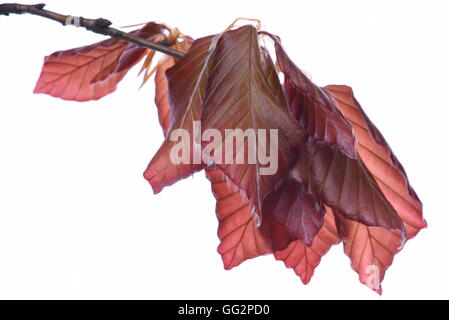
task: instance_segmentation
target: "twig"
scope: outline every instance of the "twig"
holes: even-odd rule
[[[155,50],[180,59],[186,55],[179,51],[173,49],[167,46],[162,42],[152,42],[138,36],[109,27],[113,23],[108,20],[101,18],[95,19],[91,19],[60,14],[50,11],[44,9],[45,4],[26,5],[14,3],[6,3],[4,4],[0,4],[0,15],[18,14],[22,14],[26,13],[39,16],[59,22],[63,25],[74,25],[78,27],[82,27],[90,31],[100,34],[127,41],[141,47]]]

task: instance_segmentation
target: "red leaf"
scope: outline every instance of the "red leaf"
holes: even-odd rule
[[[214,59],[214,54],[215,50],[211,47],[213,37],[211,36],[194,41],[192,47],[185,57],[178,62],[175,66],[167,70],[166,74],[168,79],[171,108],[170,128],[165,140],[160,148],[149,164],[144,176],[150,183],[155,193],[160,192],[163,188],[191,175],[195,172],[204,168],[204,164],[198,151],[199,142],[194,141],[199,137],[195,137],[194,126],[194,122],[200,120],[202,104],[210,68]],[[186,132],[190,135],[186,137],[182,135],[178,137],[187,154],[182,154],[186,157],[182,163],[174,163],[172,157],[174,148],[178,141],[173,141],[170,134],[178,132],[181,133]],[[161,108],[165,108],[161,104]]]
[[[155,72],[155,103],[158,109],[158,113],[159,121],[163,130],[164,136],[168,133],[170,126],[170,119],[171,115],[169,98],[168,91],[168,82],[166,76],[166,70],[172,67],[175,63],[175,59],[171,57],[167,57],[160,62],[156,67]]]
[[[339,149],[323,143],[317,143],[310,137],[303,149],[301,156],[292,173],[298,180],[308,186],[310,192],[323,201],[327,205],[347,218],[371,226],[379,226],[391,229],[403,230],[404,226],[393,207],[386,199],[373,178],[360,159],[353,159],[347,156]]]
[[[177,63],[178,59],[170,56],[166,56],[157,64],[154,71],[155,73],[155,103],[158,109],[158,114],[160,123],[163,130],[164,136],[168,133],[170,126],[171,110],[169,98],[169,86],[166,74],[166,71]],[[184,52],[188,52],[191,46],[191,40],[185,40],[177,43],[174,47],[174,49]]]
[[[284,181],[280,182],[275,190],[270,193],[263,201],[263,214],[272,216],[273,220],[282,225],[283,225],[291,238],[298,239],[309,246],[312,244],[313,239],[323,224],[323,217],[325,212],[323,204],[311,194],[307,192],[303,185],[291,177],[287,177]],[[270,89],[278,101],[285,101],[283,88],[279,82],[277,73],[273,62],[267,50],[262,47],[261,53],[266,78],[271,84]]]
[[[324,206],[320,201],[307,191],[303,184],[294,179],[289,177],[284,181],[272,192],[264,199],[263,209],[263,213],[270,216],[278,223],[284,226],[291,237],[300,240],[308,246],[311,246],[315,236],[323,225],[325,211]]]
[[[299,240],[294,241],[284,250],[275,252],[274,255],[277,260],[285,261],[284,262],[287,268],[293,268],[295,272],[301,279],[304,284],[308,284],[313,274],[315,269],[321,261],[321,257],[325,255],[331,247],[331,246],[340,242],[335,223],[334,216],[329,208],[327,207],[323,226],[315,237],[311,246],[307,246]]]
[[[376,292],[380,294],[382,293],[381,285],[385,272],[392,263],[394,256],[402,248],[403,240],[401,232],[397,230],[392,230],[380,227],[370,227],[357,222],[346,219],[338,214],[336,216],[338,229],[341,236],[344,240],[344,250],[351,260],[351,266],[359,275],[360,281]]]
[[[217,200],[216,208],[216,212],[219,223],[218,236],[221,241],[217,251],[221,254],[225,269],[231,269],[248,259],[254,258],[258,256],[270,253],[274,250],[284,249],[288,244],[290,240],[284,228],[272,220],[269,215],[263,217],[262,224],[258,227],[258,217],[255,217],[252,210],[247,197],[240,190],[220,169],[210,167],[206,169],[207,178],[211,181],[213,193]]]
[[[268,83],[270,84],[269,88],[274,96],[276,101],[280,101],[282,105],[288,106],[286,107],[289,108],[285,98],[285,95],[282,84],[280,82],[276,68],[274,63],[267,49],[261,46],[261,58],[264,71],[264,74],[266,78]]]
[[[346,86],[334,86],[326,86],[327,91],[333,96],[340,110],[351,123],[354,128],[357,140],[357,151],[378,184],[383,193],[391,205],[395,208],[405,227],[407,239],[413,238],[419,231],[427,225],[422,215],[422,205],[414,190],[410,185],[406,174],[402,166],[397,159],[380,132],[366,115],[354,96],[351,88]],[[380,294],[382,290],[380,284],[384,277],[385,272],[392,263],[395,254],[399,252],[403,245],[400,234],[396,231],[382,228],[370,227],[345,219],[337,214],[338,225],[341,233],[344,238],[345,252],[350,258],[352,268],[359,273],[359,278],[361,282]]]
[[[134,65],[140,61],[148,50],[144,48],[139,48],[123,40],[113,39],[109,39],[91,45],[64,51],[56,52],[46,58],[41,73],[33,93],[43,93],[66,100],[85,101],[99,99],[116,90],[116,85]],[[149,40],[158,41],[164,37],[163,33],[166,29],[165,26],[152,22],[150,22],[141,29],[133,31],[132,33]]]
[[[284,84],[289,102],[289,108],[299,122],[309,135],[313,137],[318,141],[322,141],[334,146],[339,147],[347,155],[352,158],[356,158],[355,145],[355,138],[351,126],[334,104],[333,101],[323,89],[316,85],[294,64],[285,51],[281,44],[280,38],[271,34],[264,32],[274,40],[277,59],[280,69],[285,74],[285,79]]]
[[[262,202],[264,198],[282,178],[286,176],[297,157],[297,151],[302,141],[303,135],[295,120],[288,112],[285,102],[272,92],[273,83],[269,82],[266,76],[267,66],[262,57],[256,29],[251,26],[244,26],[235,30],[224,32],[217,45],[215,62],[211,71],[203,108],[202,121],[202,130],[215,129],[221,133],[222,140],[213,142],[224,152],[218,156],[214,154],[211,159],[240,189],[244,191],[255,211],[260,215]],[[253,164],[248,159],[250,145],[243,141],[234,148],[234,144],[228,146],[225,141],[229,136],[225,129],[238,129],[245,132],[258,134],[263,129],[268,135],[271,129],[279,130],[279,141],[275,149],[279,153],[277,171],[270,175],[261,174],[263,166],[258,157]],[[245,150],[246,159],[242,165],[235,159],[238,150]],[[222,155],[234,154],[234,164],[226,163],[223,159]],[[257,144],[262,142],[257,136]]]
[[[405,226],[408,239],[414,237],[419,231],[427,225],[422,215],[422,205],[418,197],[413,189],[410,185],[406,174],[403,168],[380,132],[368,118],[354,96],[351,88],[346,86],[339,86],[333,85],[325,88],[334,98],[340,110],[351,123],[355,130],[357,141],[356,147],[361,158],[377,182],[380,188],[387,199],[395,209]]]

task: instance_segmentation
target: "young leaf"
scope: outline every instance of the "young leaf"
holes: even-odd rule
[[[209,72],[215,56],[215,51],[212,47],[214,36],[208,36],[194,41],[191,48],[185,57],[174,66],[166,71],[169,88],[170,107],[171,111],[170,128],[163,143],[145,171],[144,176],[150,183],[155,193],[159,193],[163,188],[191,175],[195,172],[201,170],[204,166],[199,148],[196,134],[201,134],[200,129],[195,134],[194,122],[200,120],[205,91],[209,76]],[[173,162],[173,150],[178,143],[183,147],[180,153],[183,161],[178,163]],[[181,141],[173,140],[172,133]],[[184,136],[185,132],[189,136]],[[175,156],[180,156],[177,152]]]
[[[372,174],[386,198],[396,210],[405,227],[407,239],[411,239],[423,228],[427,226],[422,214],[422,204],[409,182],[406,173],[381,133],[369,119],[354,96],[351,87],[333,85],[325,87],[326,91],[334,98],[339,109],[351,123],[354,128],[357,140],[356,148],[362,159]],[[384,277],[385,272],[392,263],[395,254],[399,252],[403,245],[403,241],[397,231],[382,228],[370,227],[346,219],[337,215],[340,232],[344,238],[345,252],[350,258],[352,268],[359,273],[359,278],[361,282],[380,294],[382,290],[380,284]]]
[[[97,100],[116,90],[117,83],[125,76],[127,72],[145,56],[147,49],[138,47],[123,40],[109,39],[87,46],[64,51],[56,52],[45,58],[41,74],[33,93],[43,93],[66,100],[82,101]],[[163,32],[168,29],[163,25],[150,22],[141,29],[131,32],[136,35],[152,41],[162,40],[164,36]]]
[[[249,143],[245,151],[247,157],[243,164],[235,163],[225,163],[221,157],[215,157],[211,159],[247,196],[256,213],[260,215],[263,199],[288,172],[296,160],[299,148],[303,139],[303,134],[294,119],[288,112],[285,102],[273,93],[272,88],[279,80],[275,79],[276,83],[270,83],[265,75],[267,66],[262,61],[257,32],[253,26],[245,26],[224,33],[217,44],[215,63],[211,71],[203,108],[202,119],[202,130],[215,129],[221,133],[222,140],[215,143],[223,150],[223,154],[231,154],[235,157],[239,150],[245,147],[245,142],[237,146],[234,152],[234,144],[225,144],[230,135],[226,129],[239,130],[245,133],[258,132],[262,129],[269,134],[271,128],[279,131],[278,145],[274,145],[275,151],[279,154],[276,171],[269,175],[261,174],[263,166],[257,158],[252,165],[248,160]],[[265,142],[256,137],[258,145]],[[270,151],[272,140],[266,149]]]
[[[323,89],[316,85],[294,64],[285,51],[281,44],[280,38],[271,34],[264,32],[274,40],[277,59],[280,70],[284,73],[285,77],[284,85],[289,102],[289,108],[306,132],[318,141],[322,141],[334,146],[338,147],[348,156],[352,158],[356,158],[355,145],[355,138],[351,126],[334,104]]]
[[[423,228],[427,226],[422,214],[422,204],[409,182],[406,174],[402,166],[390,148],[388,144],[380,132],[369,119],[355,98],[350,87],[333,85],[325,87],[325,90],[331,94],[335,100],[339,109],[353,126],[357,139],[356,148],[361,158],[381,189],[386,198],[395,209],[405,226],[408,240],[413,237]]]
[[[217,201],[216,208],[216,213],[219,223],[218,236],[221,241],[217,251],[221,254],[225,269],[229,270],[247,260],[262,255],[286,248],[291,241],[285,229],[271,219],[269,215],[263,217],[262,224],[258,227],[248,199],[232,181],[218,168],[208,167],[206,170],[206,174],[211,183],[213,193]]]
[[[298,239],[308,246],[311,246],[315,236],[323,225],[325,210],[324,205],[313,195],[307,191],[303,184],[292,178],[288,177],[272,192],[264,199],[263,206],[263,213],[270,216],[278,223],[284,226],[289,234],[293,238]]]
[[[170,68],[175,65],[175,59],[172,57],[167,57],[160,61],[155,68],[155,74],[154,78],[155,82],[155,103],[158,109],[158,115],[160,124],[163,130],[164,136],[168,133],[170,126],[170,116],[171,118],[170,104],[168,92],[168,82],[166,76],[166,71]]]
[[[344,154],[339,148],[330,146],[322,142],[316,142],[313,138],[309,138],[303,149],[299,160],[292,173],[298,180],[308,186],[308,190],[330,207],[346,218],[371,226],[377,226],[404,231],[404,227],[395,210],[386,199],[373,177],[359,158],[353,159]]]
[[[374,291],[380,294],[382,293],[381,284],[387,269],[392,263],[395,255],[402,248],[403,242],[402,233],[398,230],[392,230],[380,227],[367,226],[363,224],[345,218],[336,213],[336,218],[338,230],[344,242],[344,250],[351,261],[351,266],[359,275],[360,282],[366,285]]]
[[[148,72],[148,75],[151,75],[154,71],[155,75],[154,79],[155,81],[155,104],[158,109],[158,115],[161,126],[163,130],[164,136],[166,136],[169,130],[170,126],[171,110],[169,96],[169,86],[166,74],[166,71],[177,63],[179,59],[169,56],[165,56],[156,66],[152,72]],[[182,52],[188,52],[191,46],[192,42],[189,37],[187,39],[177,43],[172,47],[175,49]],[[147,66],[146,71],[149,71],[149,66]]]
[[[328,251],[332,246],[340,242],[333,215],[330,208],[326,208],[326,213],[324,219],[324,223],[319,232],[315,237],[311,246],[307,246],[299,240],[291,242],[287,248],[281,251],[274,252],[274,255],[277,260],[283,261],[287,268],[293,268],[295,272],[301,279],[304,284],[308,284],[313,275],[315,269],[321,261],[321,259]]]

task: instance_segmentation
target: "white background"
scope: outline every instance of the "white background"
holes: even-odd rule
[[[396,258],[383,283],[384,295],[380,298],[360,283],[340,245],[332,248],[322,261],[309,285],[304,286],[296,275],[270,256],[261,257],[244,263],[231,271],[225,271],[218,253],[217,222],[214,212],[215,202],[203,173],[182,181],[155,196],[141,174],[163,139],[154,104],[152,83],[138,92],[137,68],[128,74],[115,93],[97,102],[82,103],[68,102],[43,95],[32,94],[44,57],[53,52],[99,41],[104,37],[33,16],[0,17],[1,42],[0,69],[0,298],[183,298],[263,299],[355,298],[366,299],[411,298],[449,298],[447,291],[449,215],[445,202],[449,199],[447,182],[448,138],[448,35],[449,27],[447,2],[441,1],[216,1],[47,1],[48,9],[67,14],[109,18],[118,26],[155,20],[179,27],[184,33],[198,37],[222,31],[237,17],[260,18],[265,29],[279,35],[293,60],[313,77],[316,84],[347,84],[352,86],[363,107],[385,136],[406,169],[412,184],[423,202],[429,227],[408,243]]]

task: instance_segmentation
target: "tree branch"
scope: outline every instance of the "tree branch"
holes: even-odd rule
[[[101,18],[95,19],[91,19],[80,17],[76,17],[68,15],[64,15],[50,11],[44,9],[45,4],[26,5],[15,3],[7,3],[3,4],[0,4],[0,15],[18,14],[22,14],[26,13],[39,16],[59,22],[63,25],[74,25],[78,27],[82,27],[92,32],[127,41],[136,45],[137,46],[161,52],[180,59],[186,55],[184,53],[173,49],[164,44],[164,42],[152,42],[138,36],[109,27],[113,23],[108,20]]]

